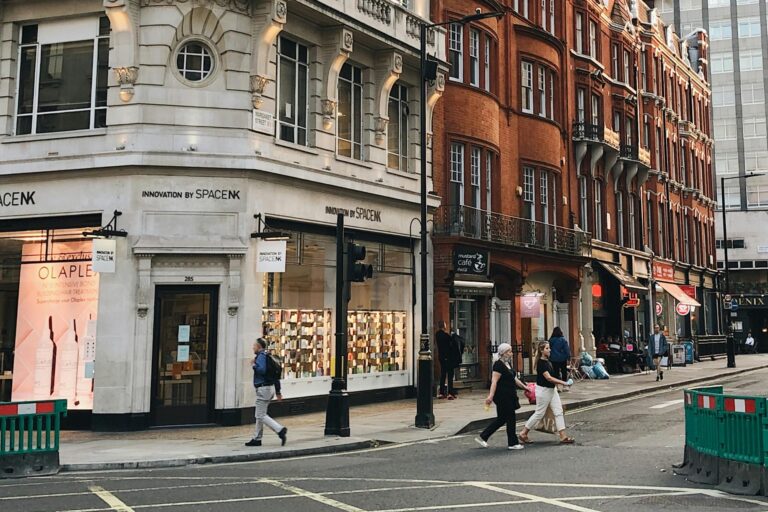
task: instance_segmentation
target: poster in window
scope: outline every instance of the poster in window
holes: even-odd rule
[[[82,254],[83,258],[40,263],[23,263],[20,269],[19,292],[12,393],[12,401],[55,399],[67,399],[69,409],[93,409],[93,362],[95,353],[96,319],[98,307],[99,275],[93,269],[89,255],[91,251],[91,241],[84,240],[69,244],[68,254]],[[35,244],[26,244],[22,249],[22,256],[33,254],[36,249]]]

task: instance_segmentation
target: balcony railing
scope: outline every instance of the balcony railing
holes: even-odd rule
[[[573,137],[575,138],[595,140],[601,140],[602,132],[600,125],[593,124],[589,124],[584,122],[573,122]]]
[[[543,251],[569,255],[582,255],[582,248],[590,241],[587,233],[531,220],[494,213],[464,206],[449,206],[443,205],[436,210],[434,217],[434,235],[456,236],[491,242],[516,247],[524,247]]]
[[[621,157],[627,159],[638,160],[637,150],[637,146],[624,144],[621,147]]]

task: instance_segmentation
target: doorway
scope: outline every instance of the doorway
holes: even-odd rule
[[[215,382],[218,287],[206,286],[157,286],[155,294],[155,311],[153,352],[152,421],[154,426],[198,424],[210,423],[213,419]]]

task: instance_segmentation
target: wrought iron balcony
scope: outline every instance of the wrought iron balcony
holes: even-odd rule
[[[590,124],[582,122],[573,122],[573,137],[579,139],[586,139],[599,141],[602,140],[602,130],[600,125]]]
[[[589,235],[581,231],[565,228],[531,220],[483,211],[472,207],[442,205],[435,212],[433,234],[437,236],[455,236],[491,242],[514,247],[520,247],[568,255],[583,255],[583,248],[589,243]]]

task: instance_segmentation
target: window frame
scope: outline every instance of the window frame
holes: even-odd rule
[[[521,109],[523,113],[534,114],[533,93],[534,64],[532,61],[522,60],[521,63]]]
[[[464,66],[463,59],[464,61],[463,41],[464,37],[463,25],[459,23],[449,23],[448,38],[449,38],[448,53],[448,62],[450,63],[449,80],[462,82],[464,78],[463,68]]]
[[[356,160],[365,160],[363,139],[365,114],[363,95],[363,76],[364,70],[361,66],[345,61],[339,73],[339,89],[337,109],[336,136],[336,149],[337,155]],[[341,124],[340,118],[345,116],[342,112],[341,92],[343,84],[349,86],[350,90],[349,119],[350,133],[351,139],[345,139],[338,134]],[[342,153],[340,142],[346,142],[350,143],[349,155]],[[346,68],[350,69],[350,78],[343,77]],[[359,111],[359,120],[355,121],[356,116]]]
[[[388,104],[390,121],[387,127],[387,165],[390,169],[394,169],[403,172],[410,172],[409,137],[409,125],[410,118],[409,111],[408,86],[398,81],[392,87],[390,91]],[[393,107],[393,102],[396,106],[398,115],[397,129],[397,146],[396,151],[393,151],[392,143],[393,141],[391,131],[393,127],[391,111]],[[390,162],[393,157],[397,158],[398,163],[398,167],[391,167]]]
[[[309,47],[285,35],[280,35],[277,42],[276,59],[276,71],[277,77],[275,105],[276,111],[275,119],[276,127],[276,137],[280,140],[304,146],[309,146],[309,122],[310,118],[309,105],[309,87],[310,83],[309,66]],[[282,69],[281,65],[283,61],[293,64],[293,69],[295,81],[293,85],[293,98],[295,123],[291,123],[282,121],[280,112],[282,99],[281,92],[283,82]],[[300,75],[304,76],[305,82],[304,99],[304,124],[302,125],[298,114],[300,90]],[[295,45],[296,49],[295,56],[290,56],[282,51],[285,41],[289,41]],[[282,130],[284,127],[293,129],[293,140],[284,138]],[[305,50],[306,62],[301,61],[302,48]],[[299,135],[303,129],[304,135],[304,142],[300,141]]]

